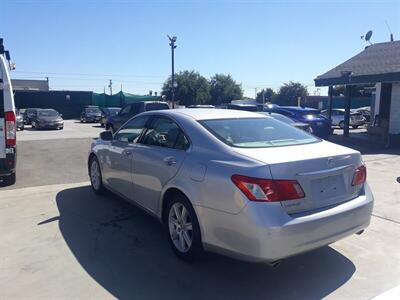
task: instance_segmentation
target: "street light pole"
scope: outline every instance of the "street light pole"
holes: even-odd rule
[[[169,35],[168,38],[170,41],[169,45],[171,46],[171,57],[172,67],[171,80],[172,102],[172,108],[175,108],[175,83],[174,64],[174,50],[177,46],[175,44],[177,37],[175,36],[172,37],[172,39]]]

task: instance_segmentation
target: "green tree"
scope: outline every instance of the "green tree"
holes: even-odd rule
[[[304,101],[306,96],[308,95],[307,87],[298,82],[294,82],[290,81],[289,83],[284,83],[280,88],[277,95],[277,104],[282,105],[297,105],[298,101],[298,97],[299,97]]]
[[[211,98],[211,104],[218,105],[222,103],[226,103],[236,99],[241,99],[243,96],[243,92],[241,84],[236,83],[230,75],[220,74],[215,74],[210,80],[211,92],[210,90]]]
[[[210,92],[210,86],[209,82],[205,77],[201,76],[198,72],[185,70],[187,71],[182,71],[175,75],[175,80],[176,84],[175,91],[175,101],[179,102],[180,105],[184,105],[186,106],[200,104],[206,104],[210,103],[211,99]],[[163,86],[162,90],[162,94],[166,96],[167,100],[172,100],[171,77],[169,77]]]
[[[256,101],[260,103],[263,103],[263,92],[264,94],[264,98],[266,103],[269,102],[274,102],[276,97],[276,93],[270,88],[266,88],[257,93]]]

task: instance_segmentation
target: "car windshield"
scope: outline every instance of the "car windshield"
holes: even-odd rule
[[[101,113],[100,109],[98,108],[87,108],[86,111],[86,113],[93,114],[97,114]]]
[[[268,117],[264,118],[249,118],[227,119],[217,119],[200,121],[201,124],[219,139],[230,146],[245,148],[261,148],[296,145],[314,143],[320,141],[319,139],[303,131]]]
[[[38,116],[47,117],[54,116],[58,116],[58,113],[56,111],[52,110],[39,110],[38,112]]]

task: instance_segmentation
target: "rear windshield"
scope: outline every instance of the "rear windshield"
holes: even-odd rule
[[[264,148],[282,146],[287,146],[314,143],[320,141],[319,139],[301,130],[284,123],[280,122],[269,117],[264,118],[248,118],[226,119],[203,120],[199,122],[214,135],[229,146],[244,148]]]
[[[38,116],[58,116],[58,113],[56,111],[52,110],[39,110],[38,112]]]
[[[101,113],[100,109],[98,108],[86,108],[86,113],[91,113],[96,114]]]
[[[293,120],[288,117],[285,116],[280,114],[274,114],[270,116],[275,119],[288,124],[292,124],[295,123]]]
[[[147,103],[145,109],[146,111],[161,110],[165,109],[169,109],[169,106],[167,104],[163,103]]]

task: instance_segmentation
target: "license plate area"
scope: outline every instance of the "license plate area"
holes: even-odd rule
[[[328,199],[334,198],[341,195],[345,194],[345,185],[343,175],[335,175],[332,176],[316,179],[312,181],[311,185],[312,189],[313,199],[323,200]]]

